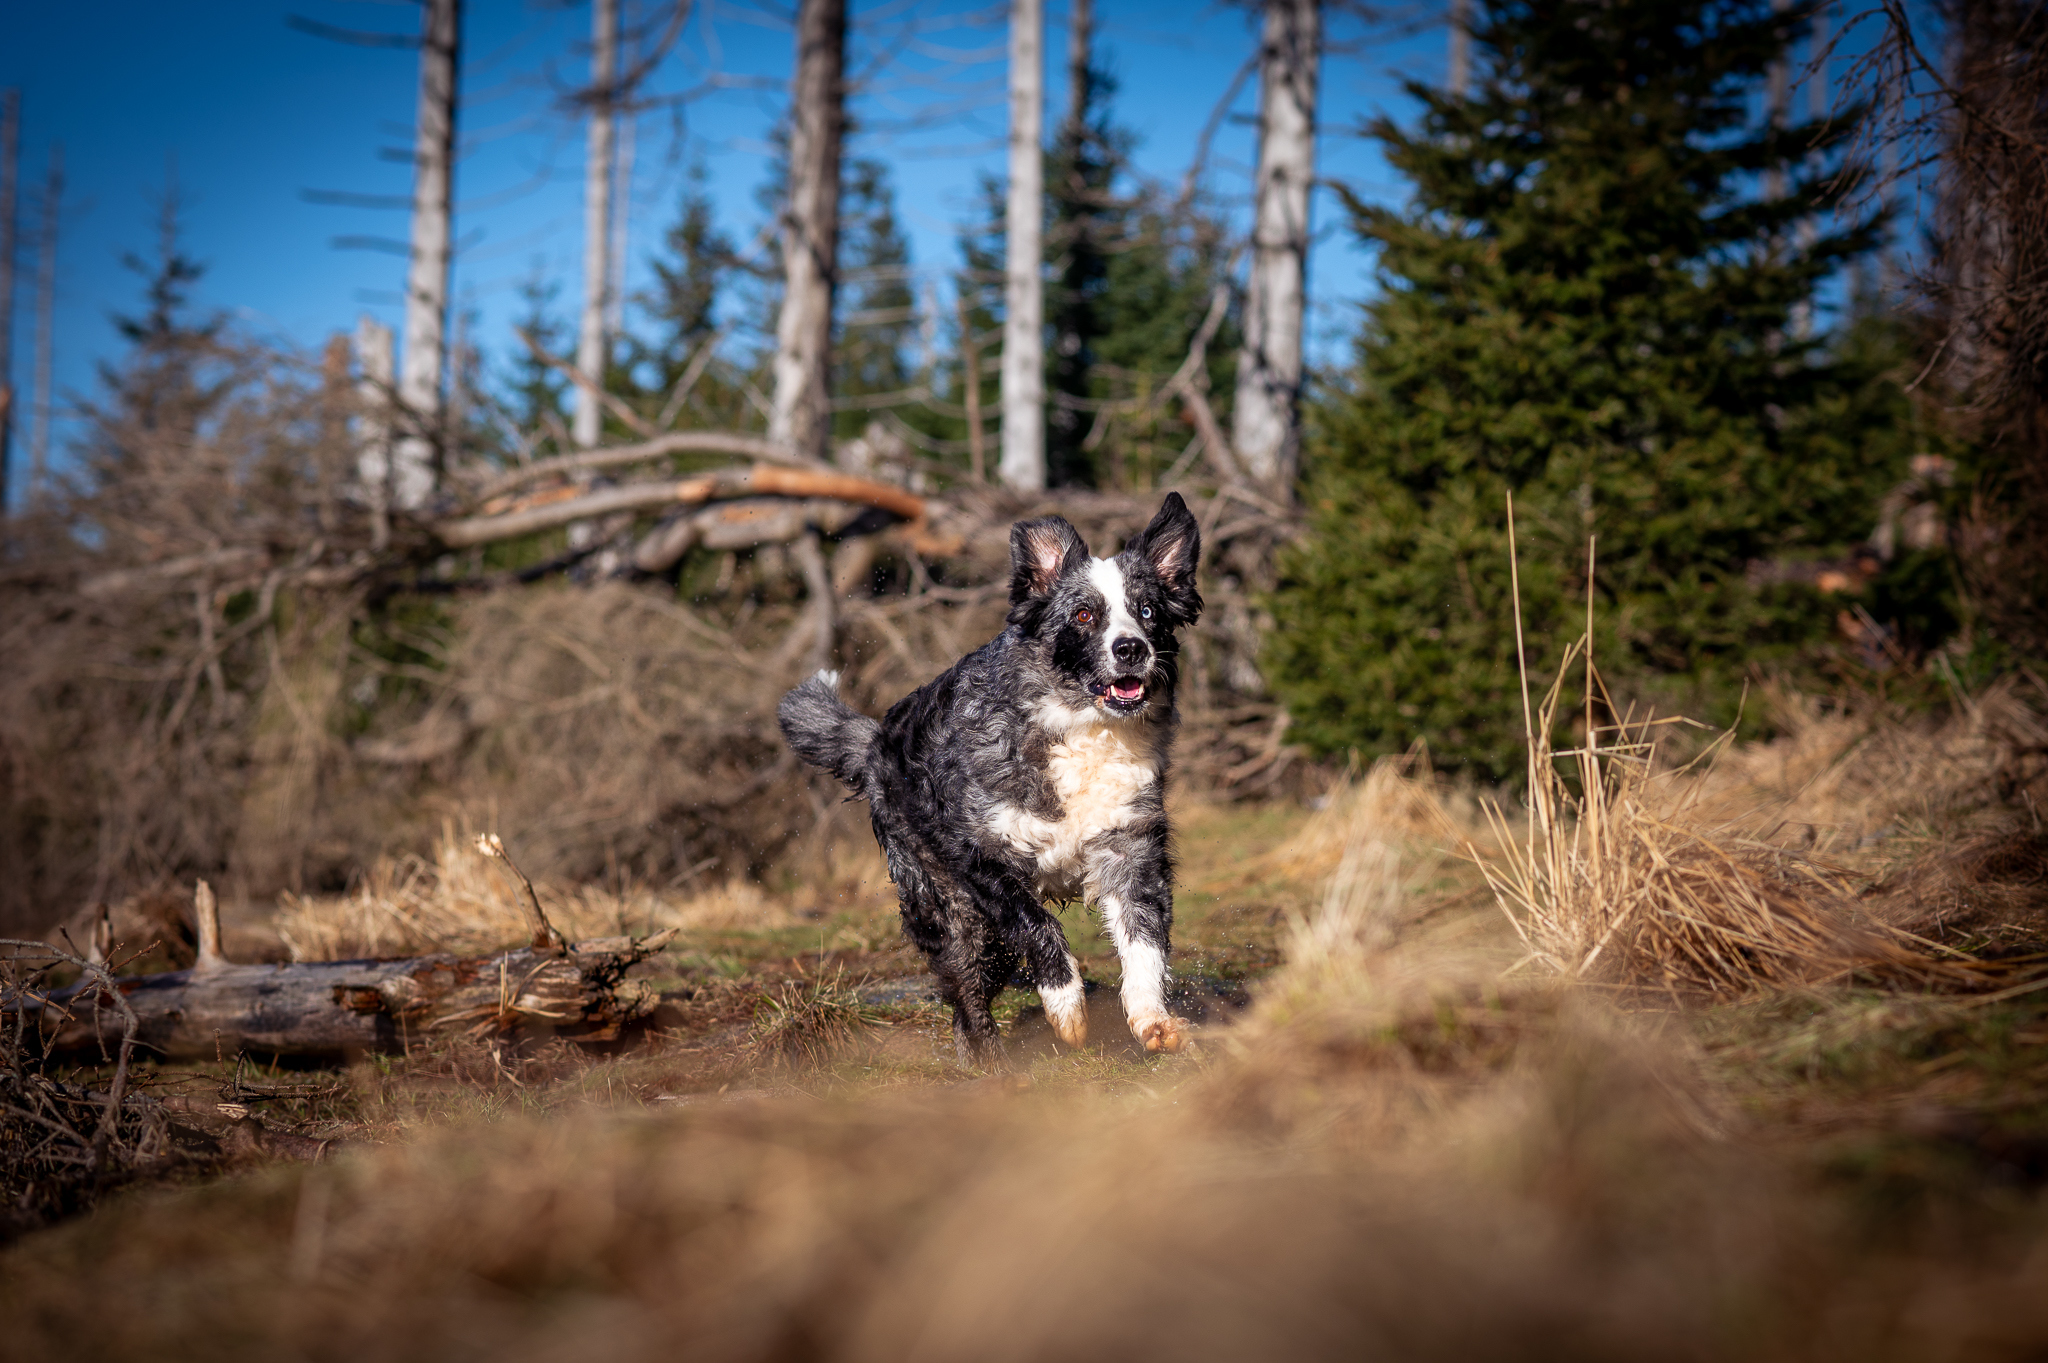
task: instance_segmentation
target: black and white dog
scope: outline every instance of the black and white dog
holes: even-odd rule
[[[869,801],[873,827],[899,895],[905,934],[930,957],[964,1063],[988,1062],[1001,1049],[990,1004],[1024,963],[1058,1035],[1072,1047],[1086,1042],[1081,971],[1046,900],[1084,898],[1099,908],[1122,961],[1122,1002],[1132,1031],[1149,1052],[1181,1049],[1186,1024],[1168,1013],[1164,994],[1172,912],[1173,865],[1163,791],[1176,726],[1177,630],[1196,622],[1203,604],[1196,585],[1200,530],[1179,494],[1170,493],[1152,523],[1115,558],[1092,558],[1074,527],[1057,515],[1021,522],[1012,527],[1011,608],[1002,634],[893,706],[879,724],[839,700],[836,674],[823,671],[785,695],[778,711],[791,748]]]

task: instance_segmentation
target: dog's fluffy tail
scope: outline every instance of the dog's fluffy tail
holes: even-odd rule
[[[848,707],[838,696],[839,673],[823,669],[787,693],[778,706],[778,722],[790,746],[803,760],[831,772],[857,795],[867,795],[865,778],[871,746],[881,730],[878,722]]]

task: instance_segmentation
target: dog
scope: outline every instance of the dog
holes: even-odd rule
[[[1177,728],[1178,631],[1195,624],[1204,605],[1197,588],[1200,530],[1179,493],[1171,493],[1147,528],[1112,558],[1093,558],[1074,526],[1057,515],[1019,522],[1011,530],[1010,608],[1003,633],[895,704],[879,723],[840,700],[837,673],[821,671],[782,698],[777,717],[791,749],[865,799],[898,896],[905,936],[926,954],[951,1013],[961,1062],[986,1066],[1003,1053],[990,1004],[1023,965],[1054,1029],[1069,1047],[1086,1044],[1083,976],[1047,900],[1095,904],[1117,949],[1123,970],[1122,1001],[1131,1032],[1149,1053],[1179,1051],[1188,1023],[1169,1014],[1165,994],[1172,914],[1173,856],[1164,799],[1171,744]]]

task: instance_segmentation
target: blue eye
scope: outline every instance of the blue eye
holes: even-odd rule
[[[1152,608],[1148,606],[1143,606],[1140,611],[1140,615],[1142,619],[1149,620],[1153,617],[1153,612]]]

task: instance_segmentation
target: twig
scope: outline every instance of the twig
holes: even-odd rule
[[[514,326],[514,332],[538,360],[564,374],[581,389],[603,405],[640,436],[651,438],[657,434],[656,429],[621,399],[603,389],[597,381],[567,362],[552,355],[525,329]]]
[[[536,929],[532,944],[535,949],[551,949],[559,955],[567,955],[568,942],[553,926],[547,917],[531,881],[512,859],[498,834],[488,833],[477,836],[475,848],[487,858],[502,861],[521,882],[529,899],[536,923]]]

